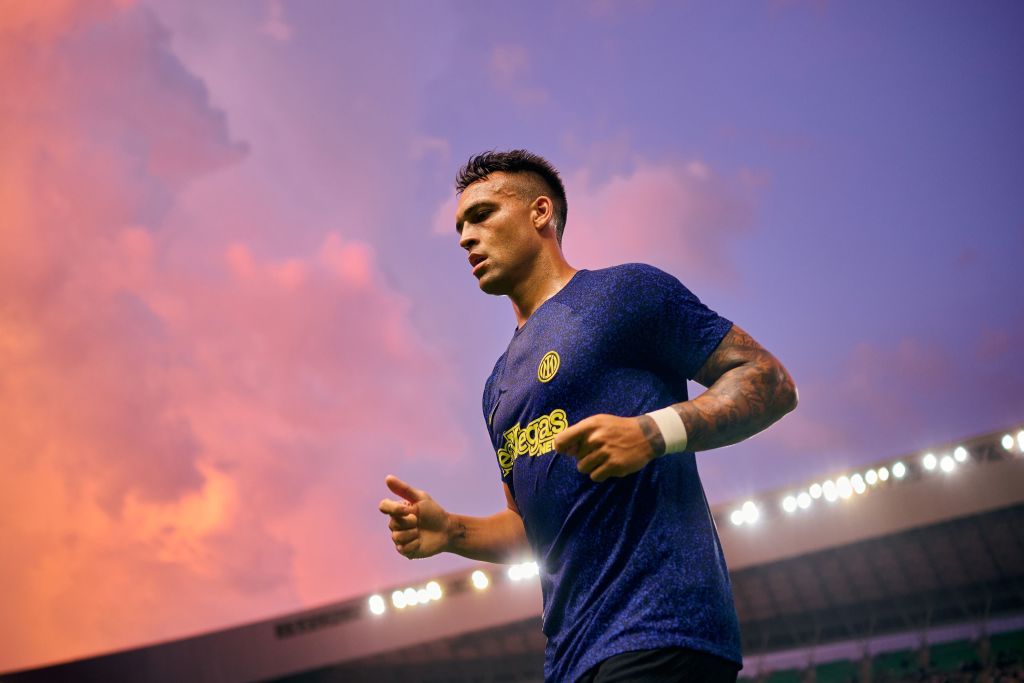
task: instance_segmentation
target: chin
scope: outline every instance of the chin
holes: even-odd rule
[[[507,293],[499,278],[489,277],[489,273],[484,273],[478,280],[478,285],[481,291],[493,295],[503,295]]]

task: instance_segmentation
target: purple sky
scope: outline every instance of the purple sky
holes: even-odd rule
[[[0,22],[0,73],[23,97],[0,113],[0,148],[13,149],[0,192],[0,269],[11,328],[0,337],[0,397],[11,407],[0,462],[13,474],[0,492],[52,500],[49,527],[0,508],[0,520],[35,565],[0,570],[22,598],[0,611],[2,637],[21,649],[0,657],[0,670],[240,623],[432,576],[469,562],[452,555],[411,563],[395,553],[378,507],[389,472],[425,489],[450,510],[485,516],[505,504],[480,410],[482,384],[516,327],[509,302],[480,293],[453,231],[454,173],[466,157],[486,149],[528,148],[551,159],[566,180],[569,210],[563,249],[576,268],[643,260],[675,274],[708,305],[739,324],[781,359],[800,386],[800,408],[767,432],[738,445],[697,455],[702,479],[712,505],[1024,421],[1020,265],[1024,247],[1024,41],[1019,40],[1024,8],[1019,2],[802,3],[463,3],[197,2],[151,1],[19,10]],[[66,586],[37,567],[71,567]]]

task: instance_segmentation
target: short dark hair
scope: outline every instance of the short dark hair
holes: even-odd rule
[[[491,150],[471,157],[456,175],[456,189],[458,194],[475,182],[486,179],[491,174],[497,172],[534,174],[547,186],[553,203],[555,227],[557,239],[560,245],[567,218],[567,202],[564,186],[557,170],[545,159],[526,150],[518,149],[502,152]],[[531,201],[536,197],[527,197]]]

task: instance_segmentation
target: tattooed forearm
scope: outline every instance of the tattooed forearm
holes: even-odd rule
[[[716,350],[701,369],[696,379],[710,388],[694,400],[672,405],[684,421],[688,437],[687,450],[702,451],[737,443],[763,430],[796,407],[796,390],[790,375],[777,359],[742,330],[734,325]]]
[[[651,447],[652,451],[652,457],[659,457],[665,453],[666,445],[660,429],[654,419],[645,414],[638,417],[640,427],[645,439]]]
[[[458,515],[451,515],[448,530],[449,546],[457,546],[465,544],[467,537],[467,527],[464,521]]]

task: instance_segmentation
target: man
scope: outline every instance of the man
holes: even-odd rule
[[[397,551],[411,559],[446,551],[489,562],[514,562],[531,551],[539,566],[543,600],[542,630],[548,638],[544,668],[546,681],[735,681],[742,664],[739,629],[724,556],[697,471],[694,453],[736,443],[767,427],[797,406],[796,388],[784,366],[740,328],[705,306],[678,279],[650,265],[626,264],[592,271],[570,267],[560,249],[568,209],[563,184],[556,170],[542,157],[519,150],[476,155],[458,172],[456,228],[481,291],[509,297],[518,323],[505,353],[499,358],[484,388],[483,411],[504,483],[507,509],[484,519],[450,513],[425,493],[389,474],[385,484],[404,500],[382,500]],[[695,400],[687,400],[687,378],[709,388]]]

